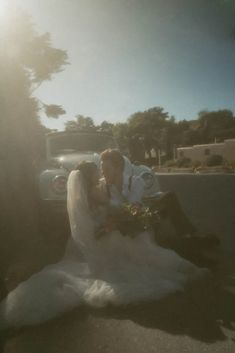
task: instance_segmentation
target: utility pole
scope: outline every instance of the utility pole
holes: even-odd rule
[[[162,150],[158,149],[158,164],[160,168],[161,166],[161,151]]]
[[[177,158],[177,151],[176,144],[174,144],[173,147],[173,158],[175,162]]]

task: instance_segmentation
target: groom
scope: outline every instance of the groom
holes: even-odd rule
[[[142,178],[134,175],[130,176],[125,175],[124,168],[125,160],[121,153],[117,150],[105,150],[101,155],[101,165],[104,177],[103,186],[106,190],[109,199],[109,203],[114,206],[118,206],[126,201],[133,204],[142,204],[143,200],[145,185]],[[167,214],[173,225],[176,233],[179,237],[186,234],[193,234],[196,230],[181,208],[179,201],[175,193],[171,192],[160,193],[159,198],[154,201],[156,206],[162,214]]]
[[[121,153],[117,150],[108,149],[101,154],[101,167],[103,172],[104,178],[102,185],[106,190],[110,205],[115,206],[119,206],[126,201],[133,204],[142,204],[144,200],[143,200],[145,185],[142,178],[134,175],[130,176],[125,175],[124,170],[125,160]],[[177,248],[182,243],[184,247],[184,240],[185,238],[188,245],[187,239],[191,238],[192,248],[195,244],[195,251],[198,246],[202,248],[210,247],[214,245],[218,245],[218,240],[214,237],[208,237],[199,233],[184,212],[181,206],[177,196],[175,193],[170,191],[171,192],[162,192],[159,197],[154,201],[160,213],[169,219],[173,226],[177,237],[176,243],[168,245],[171,247]]]

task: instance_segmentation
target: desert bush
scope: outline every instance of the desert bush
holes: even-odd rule
[[[177,161],[175,160],[167,160],[166,162],[165,160],[164,167],[176,167],[177,165]]]
[[[206,159],[206,166],[219,166],[223,165],[223,157],[221,155],[215,154],[210,156]]]
[[[180,167],[186,167],[186,168],[188,167],[192,167],[192,162],[190,158],[184,157],[177,160],[177,166]]]
[[[202,162],[198,160],[192,162],[192,166],[195,168],[197,168],[201,166],[202,166]]]

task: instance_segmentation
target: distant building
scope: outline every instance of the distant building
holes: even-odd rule
[[[198,161],[203,162],[211,155],[220,155],[226,160],[229,162],[235,161],[235,139],[228,139],[221,143],[206,144],[200,145],[196,145],[189,147],[181,147],[177,148],[177,158],[189,158],[193,161]]]

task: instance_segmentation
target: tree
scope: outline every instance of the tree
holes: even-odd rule
[[[45,109],[47,114],[54,117],[64,112],[62,107],[54,105],[50,106],[42,103],[34,96],[35,89],[46,80],[51,80],[54,74],[60,72],[67,63],[67,55],[65,51],[54,48],[51,44],[49,34],[39,35],[35,30],[30,18],[21,12],[15,12],[8,16],[5,21],[4,30],[1,34],[4,41],[0,49],[0,73],[1,77],[0,88],[0,148],[1,154],[0,183],[0,195],[2,210],[1,214],[5,229],[20,237],[25,234],[31,221],[31,230],[35,225],[36,192],[35,185],[35,175],[34,170],[35,162],[40,156],[40,147],[45,129],[41,126],[39,114],[40,110]]]
[[[90,117],[86,117],[82,115],[76,115],[75,120],[72,120],[65,123],[65,130],[68,131],[84,131],[89,132],[96,131],[96,127],[92,118]]]
[[[154,134],[162,128],[164,128],[169,120],[169,116],[167,112],[164,112],[164,109],[160,107],[155,107],[142,112],[138,112],[132,115],[131,116],[128,120],[129,125],[131,130],[136,133],[139,133],[147,135],[152,135]]]
[[[113,135],[117,142],[120,148],[123,152],[127,152],[128,141],[129,135],[130,137],[129,128],[129,124],[127,123],[117,123],[113,126],[112,133],[113,131]]]
[[[214,111],[209,111],[205,110],[198,113],[198,118],[193,120],[183,120],[176,123],[172,125],[172,133],[171,140],[173,140],[175,145],[180,146],[190,146],[198,144],[214,143],[216,141],[222,141],[227,138],[235,138],[235,118],[232,111],[226,109],[222,110]]]
[[[112,135],[113,134],[113,130],[114,124],[111,123],[106,121],[104,121],[97,127],[98,131],[110,134]]]
[[[72,120],[65,122],[65,131],[76,131],[80,130],[78,128],[77,122]]]
[[[199,129],[198,129],[201,134],[203,142],[205,143],[209,143],[214,142],[216,138],[221,136],[221,131],[223,131],[223,135],[225,135],[225,131],[229,132],[230,129],[235,128],[235,118],[233,115],[233,111],[229,110],[224,109],[226,110],[210,111],[212,112],[205,111],[199,112],[198,120],[199,124]]]
[[[168,113],[163,111],[165,110],[161,107],[154,107],[143,112],[138,112],[132,115],[128,120],[129,130],[131,135],[138,134],[143,137],[146,152],[151,158],[151,150],[154,148],[156,155],[159,149],[166,149],[166,141],[163,135],[167,136],[166,132],[169,126],[174,123],[174,119],[170,118]]]
[[[95,125],[93,119],[90,117],[86,117],[82,115],[77,115],[76,118],[77,118],[77,122],[78,128],[79,130],[94,131],[95,129]]]
[[[57,118],[61,115],[65,114],[66,112],[62,107],[62,106],[57,105],[53,104],[49,105],[45,104],[43,104],[44,109],[47,116],[47,117],[56,119]]]

